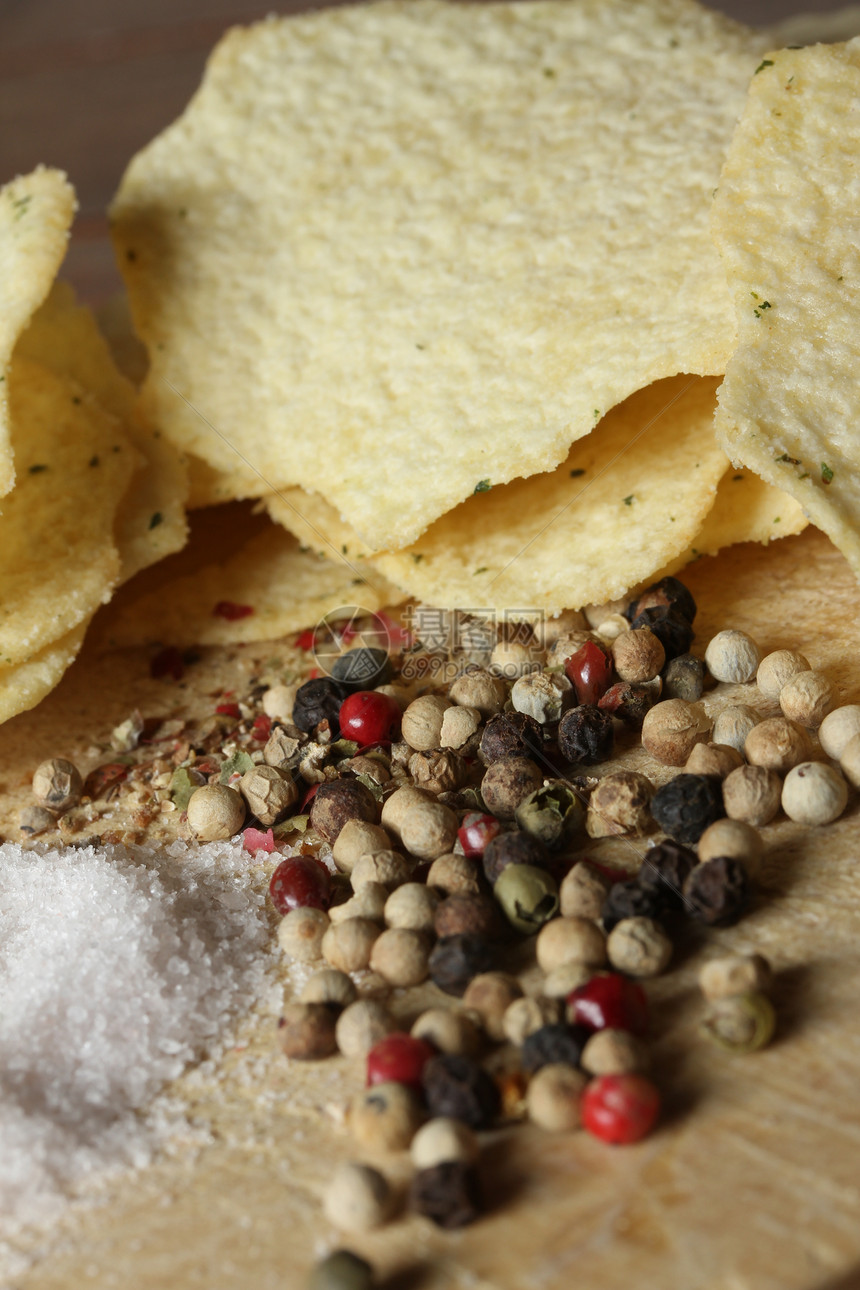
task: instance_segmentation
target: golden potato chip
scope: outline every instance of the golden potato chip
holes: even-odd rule
[[[9,404],[18,481],[3,501],[0,517],[0,668],[23,663],[91,617],[98,605],[107,600],[118,578],[120,563],[113,536],[117,507],[139,462],[136,453],[122,433],[119,423],[77,384],[24,356],[15,356],[9,375]]]
[[[128,646],[155,643],[175,645],[218,645],[273,639],[314,624],[326,614],[344,605],[359,606],[370,612],[400,602],[404,596],[371,570],[366,580],[361,571],[327,561],[300,547],[298,540],[267,520],[247,541],[238,529],[232,530],[231,552],[219,560],[193,538],[185,552],[146,572],[146,590],[136,595],[137,583],[127,586],[98,622],[99,641],[105,646]],[[173,568],[186,569],[194,569],[176,576]]]
[[[0,496],[8,492],[15,480],[5,388],[9,362],[19,334],[48,293],[65,253],[69,231],[76,207],[74,191],[61,171],[40,167],[27,175],[18,177],[0,189]]]
[[[860,116],[851,108],[860,93],[860,39],[847,44],[777,52],[764,59],[751,85],[747,108],[735,136],[714,204],[714,234],[722,253],[738,319],[739,340],[719,395],[717,430],[730,457],[795,497],[811,520],[829,535],[860,575],[860,455],[857,450],[857,427],[860,416],[860,325],[856,292],[860,276],[860,197],[856,178],[860,161]]]
[[[220,497],[261,495],[293,483],[320,492],[374,549],[402,547],[477,488],[554,468],[609,408],[654,380],[681,372],[722,373],[736,333],[723,273],[708,234],[708,212],[723,156],[762,47],[761,38],[688,0],[594,0],[466,5],[427,0],[387,0],[261,23],[228,33],[209,61],[204,82],[183,116],[132,161],[113,205],[114,232],[137,328],[152,361],[142,392],[146,409],[174,441],[215,468]]]
[[[77,304],[72,288],[67,283],[57,283],[20,338],[15,353],[32,357],[59,375],[70,377],[121,422],[122,429],[140,455],[141,468],[136,471],[118,509],[115,534],[121,560],[120,582],[181,547],[187,536],[184,502],[187,491],[186,469],[176,448],[144,420],[136,406],[136,394],[132,385],[119,371],[89,309]]]
[[[523,619],[617,597],[689,547],[712,506],[727,461],[712,432],[717,378],[675,377],[638,392],[608,414],[592,433],[574,445],[564,463],[553,472],[524,478],[477,494],[434,523],[420,539],[404,551],[377,554],[363,561],[418,599],[437,606],[466,608],[475,613],[505,611]],[[347,557],[361,563],[361,554],[336,516],[327,524],[323,499],[308,500],[294,490],[266,500],[270,514],[322,552],[321,533],[346,549]]]
[[[56,686],[79,652],[85,635],[86,623],[74,628],[63,636],[45,646],[29,659],[12,666],[0,667],[0,723],[34,707]]]

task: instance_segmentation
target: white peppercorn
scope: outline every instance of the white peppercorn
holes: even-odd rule
[[[811,669],[797,674],[783,686],[779,696],[779,703],[785,717],[809,729],[817,729],[834,706],[837,700],[836,689],[824,674],[816,670]]]
[[[291,776],[283,774],[273,767],[264,764],[255,767],[242,775],[238,785],[239,790],[249,809],[265,828],[273,825],[298,799],[298,788]]]
[[[729,705],[718,713],[714,721],[712,737],[714,743],[731,747],[742,752],[748,735],[761,719],[755,710],[745,705]]]
[[[847,804],[849,792],[845,777],[834,767],[824,762],[805,762],[793,768],[787,775],[782,788],[781,804],[786,815],[796,822],[812,826],[829,824],[836,820],[843,812]]]
[[[386,1007],[375,999],[360,999],[347,1005],[336,1021],[335,1036],[339,1051],[347,1057],[364,1058],[377,1042],[397,1029],[396,1022]]]
[[[741,631],[729,629],[719,632],[709,643],[705,652],[705,663],[711,675],[719,682],[736,683],[747,683],[754,679],[761,660],[761,652],[756,642],[747,634]]]
[[[449,853],[434,860],[427,874],[427,887],[438,891],[443,896],[456,894],[469,895],[478,895],[481,889],[478,877],[478,872],[475,862],[460,854]]]
[[[359,886],[352,897],[343,903],[330,907],[329,914],[332,923],[341,923],[349,919],[360,918],[368,919],[380,923],[384,923],[384,909],[390,893],[388,887],[378,882],[368,882]]]
[[[543,615],[533,624],[533,634],[535,641],[539,648],[546,650],[557,640],[562,636],[572,631],[583,630],[589,626],[584,612],[580,610],[565,610],[553,618]]]
[[[561,1020],[562,1006],[561,1000],[541,996],[537,997],[522,997],[513,1000],[504,1011],[501,1025],[503,1036],[516,1046],[521,1046],[527,1037],[544,1026],[557,1023]]]
[[[343,1162],[337,1168],[326,1190],[323,1202],[323,1210],[326,1217],[333,1225],[344,1231],[359,1232],[371,1230],[385,1222],[393,1207],[393,1197],[391,1189],[384,1176],[373,1167],[355,1162]]]
[[[647,626],[633,630],[623,631],[615,637],[612,646],[612,654],[616,673],[621,680],[632,683],[640,683],[650,681],[660,673],[665,661],[665,651],[663,645]]]
[[[440,738],[440,747],[444,748],[459,749],[463,748],[472,737],[476,735],[482,720],[480,712],[475,707],[460,706],[454,705],[445,710],[443,717]]]
[[[581,1120],[580,1110],[582,1094],[588,1080],[582,1072],[565,1063],[549,1063],[538,1070],[530,1080],[526,1093],[526,1105],[529,1118],[540,1127],[551,1132],[562,1132],[579,1127]]]
[[[511,691],[511,702],[514,710],[531,717],[542,725],[557,723],[566,709],[576,703],[575,691],[568,677],[563,673],[533,671],[514,682]]]
[[[491,653],[490,666],[493,671],[508,681],[512,681],[525,676],[540,666],[539,650],[518,642],[502,640],[498,642]]]
[[[408,707],[411,700],[410,690],[402,683],[392,682],[394,683],[384,683],[374,687],[374,692],[384,695],[394,700],[397,704],[402,712]]]
[[[693,749],[684,767],[685,773],[713,775],[723,779],[733,770],[743,764],[743,757],[736,747],[714,743],[699,743]]]
[[[788,650],[777,650],[765,656],[759,665],[756,676],[758,688],[764,697],[772,701],[778,700],[782,688],[795,675],[810,668],[808,660],[799,652]]]
[[[391,849],[391,840],[385,829],[379,825],[360,819],[350,819],[341,829],[332,848],[332,856],[340,872],[350,874],[357,860],[363,855]]]
[[[513,1001],[522,997],[522,990],[515,976],[502,972],[493,971],[479,974],[471,980],[463,996],[463,1006],[478,1015],[487,1034],[493,1041],[501,1041],[505,1036],[503,1021],[506,1010]]]
[[[279,924],[277,934],[280,948],[292,958],[300,962],[311,962],[321,957],[323,939],[330,925],[330,920],[327,913],[317,908],[307,907],[298,907],[289,911]]]
[[[567,962],[552,970],[544,979],[541,986],[541,993],[548,998],[565,1000],[572,991],[587,983],[595,973],[594,967],[583,963],[575,962]]]
[[[818,731],[818,738],[824,753],[835,760],[840,759],[850,739],[860,732],[860,705],[854,704],[836,707],[824,718]]]
[[[298,685],[282,685],[272,686],[263,693],[261,702],[264,713],[272,719],[288,722],[292,722],[292,714]]]
[[[648,1047],[642,1041],[628,1031],[608,1027],[594,1033],[585,1044],[580,1060],[583,1070],[594,1076],[646,1072],[650,1064]]]
[[[337,969],[320,969],[306,982],[299,995],[299,1001],[305,1003],[321,1003],[344,1009],[357,999],[357,990],[350,977]]]
[[[456,840],[459,821],[453,810],[436,800],[425,802],[414,802],[404,815],[400,827],[401,844],[411,855],[423,860],[433,860],[451,851]]]
[[[667,967],[672,955],[673,944],[659,923],[649,917],[637,916],[619,920],[610,933],[606,942],[606,951],[610,963],[616,970],[637,978],[647,978],[659,975]]]
[[[745,822],[757,828],[765,825],[773,819],[779,810],[781,793],[781,782],[776,772],[764,766],[741,766],[729,774],[723,782],[723,801],[727,816],[731,819]]]
[[[392,888],[408,880],[414,868],[414,863],[397,851],[387,850],[361,856],[356,862],[350,875],[350,880],[356,893],[367,883],[375,883]]]
[[[734,858],[741,861],[751,879],[756,879],[760,870],[763,851],[763,841],[758,830],[745,820],[733,818],[725,818],[716,821],[707,828],[698,841],[697,848],[699,862],[705,862],[718,856]]]
[[[397,790],[384,801],[381,814],[381,825],[396,841],[400,842],[400,830],[403,818],[407,815],[412,805],[419,801],[430,802],[434,800],[433,795],[427,791],[413,786],[405,786]]]
[[[400,1151],[408,1148],[423,1118],[421,1107],[417,1095],[404,1084],[393,1082],[381,1082],[359,1093],[350,1104],[347,1116],[348,1128],[358,1142],[367,1147],[385,1151]]]
[[[520,804],[542,784],[544,776],[542,770],[529,758],[517,756],[500,757],[488,766],[481,784],[481,794],[488,810],[501,819],[513,819]]]
[[[585,861],[578,861],[568,872],[559,887],[560,912],[563,917],[579,917],[587,919],[598,919],[610,885],[596,869]]]
[[[329,965],[347,973],[362,970],[369,966],[373,944],[380,935],[380,928],[376,923],[366,918],[350,918],[340,923],[332,923],[323,936],[322,945],[322,954]]]
[[[754,991],[766,991],[770,987],[772,976],[770,965],[762,955],[755,953],[733,955],[712,959],[703,966],[699,974],[699,985],[706,999],[712,1001]]]
[[[590,795],[586,819],[586,831],[591,838],[629,835],[640,836],[653,829],[654,823],[650,810],[650,803],[654,793],[654,784],[645,776],[633,771],[621,771],[604,776]]]
[[[391,986],[405,987],[418,985],[427,978],[430,948],[429,939],[424,933],[403,928],[389,928],[376,939],[371,950],[369,966]]]
[[[508,687],[503,679],[478,666],[473,666],[468,668],[451,683],[448,692],[449,700],[458,706],[477,710],[485,721],[501,711],[508,697]]]
[[[555,918],[542,927],[536,940],[536,954],[538,965],[547,974],[567,962],[576,962],[600,967],[606,962],[607,950],[606,939],[601,929],[588,918],[573,916]]]
[[[630,604],[629,598],[619,598],[600,604],[591,604],[584,606],[581,612],[586,624],[596,631],[602,626],[606,619],[620,614],[624,616]]]
[[[293,1001],[286,1005],[278,1024],[278,1039],[285,1056],[297,1060],[315,1060],[331,1056],[336,1050],[334,1012],[326,1005]]]
[[[656,704],[645,714],[641,731],[642,744],[651,755],[662,764],[681,767],[686,762],[695,744],[707,740],[711,730],[711,723],[702,704],[688,703],[680,699],[669,699]]]
[[[783,773],[803,761],[808,760],[812,751],[811,739],[806,730],[783,717],[766,719],[758,724],[748,735],[744,747],[745,756],[750,764]]]
[[[422,695],[411,703],[402,714],[401,735],[413,750],[420,751],[438,748],[440,744],[443,716],[445,711],[450,705],[450,701],[438,695]]]
[[[464,783],[468,773],[466,762],[453,751],[440,749],[413,753],[408,762],[408,768],[415,784],[434,795],[455,791]]]
[[[244,823],[246,812],[245,802],[239,793],[227,785],[213,784],[199,787],[192,794],[188,802],[187,811],[188,826],[199,841],[206,842],[228,839],[236,834]]]
[[[630,631],[630,624],[624,614],[611,614],[604,618],[597,629],[598,635],[605,641],[615,641],[621,634]]]
[[[850,738],[845,746],[839,759],[841,771],[850,785],[855,788],[860,788],[860,733]]]
[[[416,1133],[409,1148],[412,1162],[417,1169],[426,1169],[447,1161],[459,1161],[465,1164],[473,1164],[478,1158],[480,1150],[478,1139],[474,1131],[461,1121],[450,1117],[436,1117],[427,1122]]]
[[[78,770],[70,761],[60,758],[53,758],[45,761],[39,765],[34,773],[32,781],[32,790],[37,802],[42,806],[61,814],[73,807],[80,801],[83,789],[83,780]]]
[[[439,900],[438,894],[431,888],[421,883],[405,883],[394,890],[388,898],[384,911],[384,918],[387,926],[391,928],[403,928],[412,930],[432,932],[434,927],[434,916]]]
[[[476,1024],[466,1012],[455,1008],[438,1007],[425,1010],[417,1019],[411,1029],[412,1036],[429,1041],[439,1052],[473,1055],[478,1051],[480,1039]]]

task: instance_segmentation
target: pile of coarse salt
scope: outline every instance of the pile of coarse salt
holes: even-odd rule
[[[171,1116],[145,1113],[157,1093],[192,1061],[214,1056],[231,1037],[237,1021],[271,990],[269,971],[274,960],[265,907],[265,875],[236,841],[204,845],[174,843],[163,850],[109,846],[27,850],[10,843],[0,846],[0,1237],[8,1238],[27,1225],[51,1222],[70,1198],[112,1169],[147,1164],[170,1130]]]

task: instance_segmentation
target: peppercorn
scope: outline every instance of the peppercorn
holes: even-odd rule
[[[339,1051],[347,1057],[365,1058],[378,1041],[396,1030],[396,1023],[386,1007],[378,1001],[370,999],[360,999],[347,1005],[336,1022],[335,1035]]]
[[[540,668],[539,655],[543,654],[539,649],[516,641],[500,640],[493,648],[489,662],[490,667],[493,672],[509,681],[514,681]]]
[[[659,827],[672,838],[681,842],[696,842],[709,825],[725,815],[721,782],[714,776],[681,774],[671,780],[656,792],[651,802],[651,812]]]
[[[809,759],[812,752],[812,741],[805,729],[783,718],[770,718],[757,724],[747,737],[744,747],[746,758],[751,765],[762,766],[782,774],[801,762]]]
[[[616,673],[620,680],[635,683],[650,681],[658,675],[665,662],[665,652],[660,640],[646,627],[622,632],[612,643],[612,654]]]
[[[770,1040],[775,1029],[776,1017],[771,1001],[763,993],[751,992],[725,998],[714,1002],[700,1025],[700,1033],[728,1051],[739,1054],[751,1053],[765,1046]]]
[[[654,786],[646,776],[633,771],[621,771],[606,775],[598,782],[589,799],[586,820],[586,829],[591,838],[626,835],[639,836],[651,830],[653,823],[650,810],[650,804],[654,791]]]
[[[364,1090],[352,1100],[347,1115],[347,1124],[354,1137],[363,1145],[388,1151],[399,1151],[407,1149],[424,1117],[418,1097],[409,1086],[391,1081],[376,1084]]]
[[[598,700],[609,687],[612,675],[612,661],[610,652],[604,644],[595,640],[588,640],[564,663],[565,675],[573,684],[579,704],[596,704]]]
[[[481,795],[488,810],[501,819],[512,819],[521,803],[533,792],[542,785],[543,773],[539,766],[526,757],[513,756],[496,759],[488,766],[481,783]]]
[[[390,985],[397,987],[406,987],[418,985],[427,978],[430,948],[429,939],[424,932],[394,926],[384,931],[377,937],[372,946],[368,966]]]
[[[609,934],[606,943],[606,952],[610,963],[616,970],[637,978],[649,978],[661,974],[668,965],[672,955],[672,943],[659,923],[652,918],[639,916],[620,920]]]
[[[592,643],[598,645],[605,656],[606,650],[595,631],[582,628],[560,634],[549,647],[547,655],[547,666],[551,669],[565,668],[568,662],[585,644]]]
[[[782,785],[776,771],[760,766],[747,765],[732,772],[723,782],[723,799],[727,816],[732,819],[743,821],[755,827],[760,827],[770,822],[779,811]]]
[[[698,743],[694,747],[684,767],[685,773],[710,775],[722,780],[733,770],[743,764],[743,757],[735,747],[713,743]]]
[[[479,1178],[473,1166],[458,1160],[450,1160],[419,1170],[412,1179],[409,1194],[411,1208],[445,1230],[453,1230],[467,1225],[479,1218],[482,1208],[482,1199]]]
[[[278,928],[278,941],[282,950],[295,960],[301,962],[311,962],[321,957],[323,938],[330,925],[329,915],[322,910],[312,907],[298,907],[289,911],[281,921]]]
[[[468,1010],[477,1013],[489,1038],[498,1042],[505,1038],[503,1019],[507,1009],[513,1001],[522,996],[522,990],[516,978],[508,973],[491,971],[478,974],[469,983],[463,996],[463,1004]]]
[[[821,672],[811,669],[797,674],[782,687],[779,696],[779,704],[785,717],[808,729],[818,729],[825,718],[834,707],[837,700],[837,693],[834,686]]]
[[[271,826],[287,812],[298,800],[298,788],[291,776],[283,774],[276,769],[266,765],[260,765],[244,773],[239,781],[238,788],[252,814],[257,818],[264,827]]]
[[[309,978],[299,994],[299,1001],[303,1003],[313,1003],[324,1004],[341,1011],[357,999],[356,987],[348,975],[336,969],[321,969]]]
[[[711,728],[711,722],[701,704],[690,704],[678,699],[669,699],[656,704],[645,716],[642,728],[642,743],[646,750],[662,764],[673,766],[683,766],[696,743],[707,741]]]
[[[459,821],[454,812],[440,801],[414,801],[403,815],[400,827],[400,836],[403,847],[412,855],[423,860],[434,860],[439,856],[450,852],[456,840]]]
[[[766,655],[759,665],[756,675],[757,685],[763,696],[770,700],[778,700],[781,690],[796,674],[811,669],[808,660],[800,653],[788,650],[779,650]]]
[[[484,938],[473,934],[462,934],[440,938],[430,954],[428,965],[429,974],[434,983],[446,993],[457,996],[463,995],[472,979],[479,974],[487,972],[492,968],[493,956],[491,949]]]
[[[584,1046],[590,1034],[584,1027],[561,1024],[548,1024],[534,1031],[525,1038],[521,1049],[520,1058],[523,1069],[529,1072],[535,1072],[548,1064],[565,1063],[571,1066],[578,1066]]]
[[[841,706],[834,709],[824,718],[818,731],[819,742],[826,755],[839,761],[850,739],[860,732],[860,705],[854,704]]]
[[[753,728],[760,723],[760,717],[755,710],[745,705],[730,705],[720,711],[715,719],[712,734],[713,741],[718,744],[732,747],[740,752],[744,751],[746,740]]]
[[[373,1290],[374,1282],[373,1270],[370,1264],[350,1251],[339,1249],[321,1261],[312,1269],[307,1290]]]
[[[403,820],[407,817],[414,804],[418,802],[432,802],[436,799],[427,790],[409,785],[396,790],[384,801],[380,819],[381,825],[398,843],[401,839],[401,829]]]
[[[440,903],[435,911],[434,928],[437,937],[444,938],[454,935],[471,934],[492,940],[498,937],[500,930],[498,908],[492,898],[482,892],[470,895],[456,895],[449,897]]]
[[[386,831],[380,826],[358,818],[352,818],[347,821],[340,831],[332,848],[332,856],[339,870],[344,873],[351,873],[360,856],[390,849],[391,841]]]
[[[749,883],[744,866],[740,861],[729,857],[716,857],[706,862],[701,863],[692,870],[684,885],[684,897],[687,910],[696,919],[709,925],[728,925],[737,921],[747,904],[749,895]]]
[[[793,768],[786,777],[782,788],[781,803],[786,815],[792,820],[810,826],[825,825],[833,822],[842,814],[848,802],[848,785],[839,770],[825,763],[815,762],[805,762]]]
[[[240,794],[227,785],[212,784],[199,787],[191,795],[186,809],[188,824],[196,839],[202,842],[208,842],[227,839],[234,836],[243,825],[246,813],[245,803]]]
[[[321,943],[322,954],[329,965],[347,973],[362,970],[369,966],[373,944],[381,933],[378,924],[364,917],[353,917],[339,923],[334,923],[326,930]]]
[[[324,1004],[292,1002],[286,1005],[278,1024],[278,1035],[281,1046],[287,1057],[299,1060],[315,1060],[329,1056],[337,1050],[335,1035],[335,1014]]]
[[[341,903],[329,907],[329,918],[334,924],[355,918],[365,918],[380,923],[384,922],[384,909],[390,893],[388,888],[379,882],[369,882],[359,885],[355,890],[355,895]]]
[[[538,965],[547,974],[566,962],[573,961],[600,967],[606,962],[607,952],[606,940],[601,930],[589,918],[575,917],[556,917],[542,927],[538,935],[535,948]]]
[[[542,753],[544,741],[541,726],[534,718],[524,713],[506,712],[493,716],[484,729],[479,746],[479,757],[487,767],[498,760],[514,757],[528,758]]]
[[[644,590],[629,606],[628,615],[631,621],[648,608],[664,608],[672,610],[690,623],[694,621],[697,611],[695,599],[684,583],[672,576],[665,576]]]
[[[440,747],[444,749],[463,749],[476,734],[481,724],[481,714],[476,708],[453,705],[444,711],[440,736]]]
[[[607,1027],[590,1035],[583,1049],[580,1060],[581,1068],[594,1076],[612,1074],[635,1073],[646,1072],[650,1064],[648,1049],[642,1041],[628,1031]]]
[[[611,716],[594,705],[583,704],[566,712],[562,718],[558,730],[559,749],[566,761],[573,763],[594,764],[607,760],[612,756],[614,744],[614,730]]]
[[[645,887],[636,878],[626,882],[615,883],[609,890],[601,911],[601,921],[604,929],[609,934],[621,920],[637,917],[644,917],[658,920],[665,912],[667,903],[663,888],[659,886]]]
[[[679,910],[683,908],[683,886],[689,874],[698,862],[695,852],[675,841],[668,839],[646,851],[637,878],[637,883],[642,890],[653,894],[658,899],[651,913],[643,909],[632,912],[628,916],[660,917],[660,909]],[[719,821],[710,828],[719,827]]]
[[[357,894],[367,884],[381,885],[390,888],[396,887],[408,880],[415,866],[413,861],[393,850],[385,850],[362,855],[356,862],[350,875],[350,881]]]
[[[663,647],[666,659],[670,661],[674,658],[688,653],[695,636],[691,622],[669,607],[655,606],[641,611],[630,622],[631,629],[636,630],[647,627],[658,639]]]
[[[619,682],[609,687],[598,700],[597,705],[599,711],[616,718],[629,728],[635,730],[641,730],[645,716],[655,702],[655,695],[652,688],[627,682]]]
[[[486,844],[482,859],[483,871],[490,884],[494,885],[505,868],[512,864],[543,867],[546,861],[546,851],[537,838],[526,832],[499,833]]]
[[[371,1230],[385,1222],[393,1207],[393,1193],[385,1177],[373,1167],[350,1161],[339,1165],[326,1191],[323,1202],[323,1211],[327,1219],[335,1226],[344,1231],[358,1232]]]
[[[565,610],[554,617],[541,616],[533,625],[533,635],[538,647],[545,650],[549,648],[564,635],[572,631],[584,629],[588,624],[584,610]]]
[[[367,690],[389,683],[394,678],[394,669],[387,651],[380,647],[361,646],[350,650],[335,659],[330,670],[331,678],[347,692]]]
[[[60,758],[46,760],[39,765],[34,773],[32,781],[32,790],[38,804],[58,814],[64,813],[75,806],[80,800],[83,790],[83,781],[79,771],[70,761]]]
[[[439,899],[437,894],[423,883],[410,882],[400,886],[388,897],[384,909],[384,918],[388,927],[431,932],[434,927],[434,918]]]
[[[651,1082],[638,1074],[599,1075],[589,1083],[583,1093],[581,1108],[583,1127],[595,1136],[608,1143],[627,1144],[638,1141],[648,1133],[656,1121],[660,1107],[659,1091]]]
[[[860,734],[851,737],[845,746],[839,759],[840,768],[848,783],[855,788],[860,788]]]
[[[422,1078],[425,1099],[431,1116],[442,1116],[454,1118],[477,1130],[490,1128],[500,1109],[499,1092],[492,1078],[476,1061],[462,1054],[442,1054],[429,1060],[424,1067]]]
[[[745,821],[728,818],[716,821],[704,832],[698,841],[697,848],[699,861],[703,862],[718,856],[732,857],[741,861],[752,879],[756,877],[760,868],[763,849],[763,841],[758,831]]]
[[[359,819],[374,824],[379,816],[376,800],[368,788],[356,779],[342,778],[320,784],[313,798],[310,814],[310,824],[327,842],[334,844],[344,826],[350,819]]]
[[[461,1121],[448,1117],[437,1117],[429,1121],[419,1129],[412,1141],[410,1152],[413,1164],[419,1169],[427,1169],[447,1161],[458,1161],[471,1166],[478,1159],[480,1150],[478,1139],[473,1131]]]
[[[416,752],[409,758],[408,769],[416,786],[423,788],[435,795],[455,791],[466,781],[468,769],[463,759],[453,752],[439,748],[428,752]]]
[[[508,695],[508,689],[503,679],[495,676],[486,669],[477,665],[470,665],[449,685],[448,696],[454,704],[463,707],[476,709],[484,720],[488,721],[502,710]]]
[[[663,682],[663,698],[668,699],[680,699],[689,703],[697,702],[702,696],[704,688],[704,663],[690,653],[684,653],[670,660],[665,667],[662,674]]]
[[[426,885],[430,889],[436,890],[443,898],[452,895],[477,895],[481,889],[475,861],[465,856],[453,853],[441,856],[434,860],[427,875]]]
[[[516,822],[522,830],[540,841],[544,846],[554,850],[566,845],[585,830],[585,810],[581,794],[564,781],[555,780],[545,784],[526,797],[516,810]]]
[[[536,932],[558,912],[558,890],[554,879],[544,870],[528,864],[508,864],[495,882],[493,893],[511,925],[517,930],[526,935]]]
[[[761,660],[761,652],[756,642],[747,634],[738,630],[729,629],[719,632],[709,643],[705,652],[705,664],[712,676],[719,682],[736,683],[748,683],[754,679]]]
[[[19,813],[19,830],[27,837],[35,836],[57,827],[57,816],[47,808],[39,807],[26,807]]]
[[[721,999],[755,991],[766,991],[771,984],[772,974],[769,962],[760,954],[728,956],[711,960],[704,965],[699,974],[699,985],[706,999],[712,1002]]]
[[[541,996],[528,996],[515,999],[506,1008],[502,1021],[502,1031],[505,1039],[520,1048],[531,1034],[545,1026],[560,1023],[563,1013],[560,999]]]
[[[593,1032],[607,1028],[622,1029],[643,1037],[648,1030],[648,1009],[647,998],[641,986],[617,973],[604,972],[596,975],[583,985],[572,992],[567,1001],[567,1014],[569,1020]]]
[[[576,701],[572,685],[563,673],[533,671],[517,680],[511,689],[511,702],[514,710],[531,717],[542,726],[553,726],[560,720],[562,713]]]
[[[599,919],[609,885],[596,869],[586,861],[578,861],[568,872],[561,883],[559,891],[560,911],[563,917],[575,916],[590,919]]]
[[[320,723],[326,720],[333,740],[340,737],[339,714],[341,705],[347,693],[346,689],[335,680],[325,677],[309,680],[298,687],[293,704],[291,720],[298,729],[308,734],[312,734]]]
[[[465,1012],[446,1007],[438,1007],[425,1010],[417,1019],[411,1028],[410,1034],[414,1037],[424,1040],[438,1052],[447,1053],[461,1053],[472,1056],[476,1053],[480,1045],[479,1032],[475,1024]]]

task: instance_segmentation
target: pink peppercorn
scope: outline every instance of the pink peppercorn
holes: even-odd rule
[[[650,1131],[656,1121],[660,1107],[659,1090],[647,1079],[637,1074],[611,1074],[601,1076],[591,1081],[583,1092],[581,1109],[582,1123],[585,1129],[603,1141],[615,1144],[630,1144],[638,1141]]]
[[[473,812],[466,815],[457,835],[463,849],[464,854],[469,858],[481,858],[487,843],[498,834],[501,826],[500,821],[491,815]]]
[[[647,1033],[648,1023],[647,999],[642,987],[617,973],[603,973],[595,976],[572,992],[567,998],[570,1020],[593,1031],[609,1028],[625,1030],[640,1036]]]
[[[579,704],[596,704],[598,700],[610,686],[612,680],[613,666],[611,657],[605,649],[593,641],[587,641],[565,663],[565,672],[574,687]]]
[[[377,1042],[370,1051],[367,1058],[367,1086],[387,1082],[394,1082],[417,1088],[421,1087],[422,1073],[426,1062],[435,1055],[436,1050],[427,1042],[403,1032],[393,1032]]]

